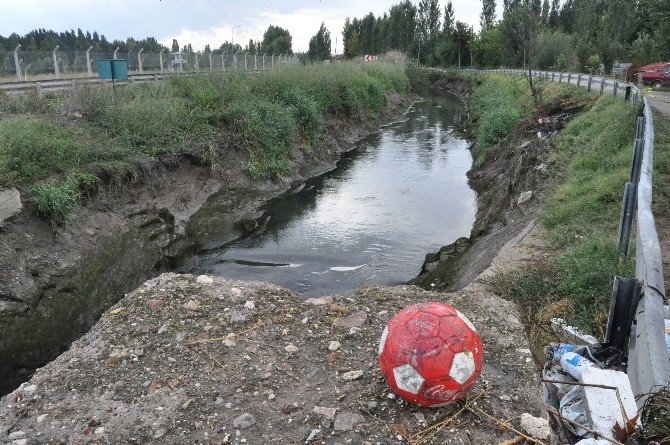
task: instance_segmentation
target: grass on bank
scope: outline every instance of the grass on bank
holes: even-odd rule
[[[551,143],[550,169],[555,175],[548,203],[542,214],[541,221],[547,231],[547,252],[551,254],[547,260],[540,260],[520,272],[498,274],[492,283],[497,292],[504,297],[517,301],[531,333],[531,341],[540,348],[548,338],[545,334],[551,317],[560,317],[602,338],[608,313],[614,275],[629,277],[634,275],[633,261],[624,259],[617,250],[616,237],[624,184],[628,179],[634,141],[637,110],[619,98],[603,97],[591,102],[591,106],[568,124]],[[497,99],[490,101],[493,108],[523,104],[524,97],[517,98],[513,89],[508,88],[506,96],[496,95]],[[498,120],[491,125],[500,129],[500,135],[504,138],[504,129],[512,125],[506,120],[498,126]],[[486,146],[490,132],[483,129],[481,143]],[[548,104],[553,92],[542,100]],[[518,110],[509,113],[516,118]],[[486,120],[488,115],[484,112],[481,119]],[[564,88],[553,85],[552,90]],[[499,87],[496,91],[506,91]]]
[[[164,155],[192,155],[213,166],[224,163],[228,151],[240,147],[249,152],[248,173],[256,179],[272,179],[288,172],[288,155],[297,143],[307,150],[320,145],[327,118],[349,120],[377,118],[390,93],[408,94],[411,86],[404,68],[382,63],[373,64],[343,63],[326,66],[287,66],[255,76],[239,73],[209,73],[194,77],[172,77],[162,82],[117,87],[115,95],[108,86],[82,86],[63,95],[49,94],[40,99],[35,95],[16,98],[0,97],[0,187],[17,186],[27,188],[43,214],[55,221],[63,221],[76,205],[77,201],[101,181],[136,179],[151,159]],[[88,177],[94,185],[80,183],[74,177]]]

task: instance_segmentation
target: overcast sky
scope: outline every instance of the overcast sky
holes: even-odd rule
[[[391,1],[375,0],[297,0],[289,1],[267,0],[103,0],[0,0],[0,35],[7,36],[13,32],[24,34],[36,28],[44,28],[59,31],[79,28],[104,34],[110,40],[130,37],[141,38],[152,36],[169,47],[175,37],[181,45],[192,42],[194,49],[203,49],[207,43],[215,48],[232,37],[233,29],[236,43],[246,43],[251,37],[255,40],[262,38],[263,31],[271,24],[287,28],[293,36],[293,51],[306,51],[309,39],[318,29],[321,22],[325,22],[334,45],[337,36],[337,51],[342,52],[341,31],[346,17],[361,17],[370,11],[379,16],[400,0]],[[468,22],[478,29],[481,0],[453,0],[457,20]],[[498,14],[501,10],[502,0],[498,0]],[[442,9],[447,0],[440,0]]]

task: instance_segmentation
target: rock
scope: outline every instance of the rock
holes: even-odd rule
[[[184,309],[191,310],[196,310],[199,308],[199,304],[194,300],[190,300],[182,306]]]
[[[196,278],[197,283],[202,284],[208,285],[213,283],[214,280],[206,275],[201,275]]]
[[[20,197],[20,193],[15,187],[10,189],[6,189],[0,190],[0,227],[2,227],[5,221],[19,213],[22,209],[22,205]]]
[[[153,300],[149,300],[147,304],[148,309],[152,310],[156,310],[164,306],[164,302],[165,301],[161,300],[151,299]]]
[[[284,348],[288,353],[294,353],[300,350],[299,349],[299,348],[293,344],[292,343],[288,343]]]
[[[333,328],[341,327],[348,328],[358,328],[362,326],[366,321],[368,316],[366,312],[357,312],[343,319],[336,319],[333,323]]]
[[[316,414],[323,416],[328,419],[334,419],[336,414],[337,408],[327,407],[323,407],[315,406],[312,411]]]
[[[37,417],[36,419],[37,423],[43,423],[47,416],[47,414],[43,414],[38,416]]]
[[[334,352],[338,350],[341,346],[341,343],[338,341],[330,341],[328,348],[329,351]]]
[[[319,429],[313,429],[309,434],[305,440],[305,443],[308,443],[316,439],[317,439],[320,434],[321,430]]]
[[[331,296],[322,296],[324,297],[313,298],[309,298],[305,300],[306,303],[314,305],[328,305],[333,303],[335,299]]]
[[[22,391],[27,395],[32,395],[37,389],[37,385],[33,385],[35,384],[31,385],[27,385],[22,388]]]
[[[349,381],[356,380],[362,377],[364,373],[362,370],[353,370],[355,371],[350,371],[343,374],[342,376],[342,380]]]
[[[224,399],[220,398],[222,397],[217,397],[214,402],[215,405],[219,406],[223,404],[224,403]]]
[[[28,440],[24,438],[25,439],[18,439],[13,441],[12,444],[13,445],[26,445],[28,444]]]
[[[365,422],[365,418],[361,415],[357,413],[347,412],[342,412],[336,417],[334,425],[334,431],[350,431],[354,429],[357,425]]]
[[[9,440],[13,440],[25,438],[26,434],[24,431],[16,431],[9,434],[8,437]]]
[[[255,302],[251,300],[249,300],[245,302],[244,307],[249,310],[254,310],[256,307]]]
[[[246,429],[250,427],[256,423],[255,418],[249,413],[244,413],[233,420],[233,427],[237,429]]]
[[[525,142],[518,148],[523,149],[524,149],[528,147],[529,145],[530,147],[531,141],[527,141]]]
[[[517,204],[520,205],[525,203],[530,200],[533,196],[533,192],[531,191],[526,191],[521,193],[517,199]]]
[[[522,429],[529,435],[541,440],[545,440],[549,438],[551,431],[548,420],[541,418],[535,417],[528,413],[522,413],[520,423]]]

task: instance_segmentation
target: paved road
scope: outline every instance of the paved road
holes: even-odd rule
[[[654,91],[646,95],[655,111],[659,112],[669,117],[670,117],[670,91]]]

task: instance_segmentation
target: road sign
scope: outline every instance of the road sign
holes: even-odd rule
[[[371,55],[365,55],[365,60],[366,62],[370,62],[371,60]]]
[[[128,80],[128,67],[126,59],[99,59],[97,62],[98,71],[100,79],[117,80]]]

